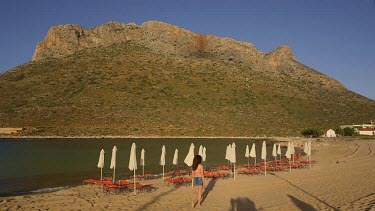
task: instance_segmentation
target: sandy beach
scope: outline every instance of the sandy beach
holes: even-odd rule
[[[207,187],[203,194],[203,202],[201,207],[196,207],[195,210],[375,210],[375,156],[374,152],[375,142],[371,140],[343,141],[336,141],[313,142],[312,159],[319,162],[310,169],[296,169],[291,172],[268,172],[267,176],[261,175],[250,176],[244,175],[236,175],[236,182],[231,179],[206,180]],[[0,210],[128,210],[193,210],[190,206],[193,189],[189,187],[177,187],[163,183],[161,179],[145,181],[157,187],[156,191],[149,193],[140,193],[136,195],[129,193],[117,194],[113,193],[105,194],[99,186],[93,185],[84,185],[50,193],[5,197],[0,198]]]

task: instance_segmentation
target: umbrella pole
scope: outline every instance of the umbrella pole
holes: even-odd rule
[[[113,179],[113,183],[115,183],[115,168],[114,166]]]
[[[164,164],[163,166],[163,183],[164,181]]]
[[[276,172],[276,168],[277,164],[276,159],[277,156],[275,156],[275,163],[274,172]]]
[[[144,175],[144,164],[143,166],[143,177]]]
[[[136,179],[135,174],[135,167],[134,169],[133,173],[134,171],[133,175],[134,189],[134,195],[136,195],[136,186],[135,177]]]
[[[311,170],[311,165],[312,159],[311,161],[311,156],[310,154],[309,166],[310,164],[310,168]]]
[[[102,179],[102,167],[101,169],[101,181]]]
[[[248,167],[250,170],[249,161],[249,156],[248,159]]]
[[[233,163],[233,168],[234,180],[235,182],[236,175],[235,171],[236,171],[235,167],[235,163]]]
[[[265,173],[265,177],[267,172],[266,168],[267,162],[266,164],[266,159],[264,159]]]

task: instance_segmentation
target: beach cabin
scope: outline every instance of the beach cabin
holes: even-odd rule
[[[336,137],[336,134],[334,130],[330,129],[324,129],[322,130],[323,134],[323,137]]]
[[[361,135],[375,135],[375,128],[357,128],[355,129],[358,134]]]

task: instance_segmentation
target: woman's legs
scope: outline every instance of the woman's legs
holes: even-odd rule
[[[198,203],[199,207],[201,204],[201,200],[202,196],[201,198],[202,194],[202,191],[203,187],[202,186],[198,186],[197,190],[198,188]]]
[[[200,186],[196,186],[194,189],[194,193],[192,201],[192,208],[194,208],[195,202],[196,197],[198,193],[198,187]]]

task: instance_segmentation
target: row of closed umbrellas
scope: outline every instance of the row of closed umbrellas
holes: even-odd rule
[[[131,149],[128,168],[134,172],[134,181],[135,179],[135,170],[137,169],[136,148],[136,144],[132,143]],[[235,143],[227,145],[225,157],[230,163],[236,164],[236,147]],[[191,167],[194,157],[194,151],[195,147],[193,143],[191,143],[189,151],[184,160],[184,163]],[[112,150],[112,154],[110,168],[113,169],[113,181],[115,181],[116,155],[117,151],[117,147],[115,145]],[[255,165],[256,163],[256,152],[255,145],[254,142],[250,151],[248,144],[246,147],[245,155],[248,159],[248,165],[249,163],[249,157],[255,158]],[[294,143],[292,142],[288,142],[287,149],[285,156],[289,159],[293,157],[294,158],[293,154],[295,154]],[[276,158],[278,154],[281,160],[281,145],[274,143],[273,148],[272,155]],[[161,151],[160,165],[163,166],[163,181],[164,179],[164,173],[165,159],[166,149],[164,144]],[[104,167],[104,150],[102,149],[100,153],[98,164],[98,168],[101,168],[101,180],[102,178],[102,170]],[[309,141],[304,143],[304,152],[309,156],[311,161],[311,141]],[[201,145],[199,146],[198,154],[202,156],[202,161],[206,161],[206,148]],[[266,143],[267,142],[263,141],[262,146],[261,158],[266,162],[267,151],[266,148]],[[145,157],[145,151],[143,148],[141,151],[140,165],[143,166],[143,173],[144,175]],[[176,165],[178,164],[178,149],[175,149],[173,160],[173,164]],[[266,174],[266,164],[265,166],[265,176]],[[234,181],[236,175],[234,171]],[[311,162],[310,167],[311,169]]]
[[[135,170],[137,170],[136,146],[134,142],[131,147],[129,162],[128,168],[132,171],[134,172],[134,180],[135,178]],[[191,143],[188,154],[185,158],[184,163],[185,163],[189,166],[191,166],[193,162],[194,156],[194,151],[195,147],[193,143]],[[117,147],[115,145],[112,150],[112,154],[110,168],[113,169],[113,183],[115,180],[116,158],[117,151]],[[104,158],[104,150],[103,148],[100,152],[99,159],[97,166],[97,167],[101,169],[101,179],[103,178]],[[166,163],[165,159],[166,151],[165,145],[163,145],[162,148],[161,152],[160,165],[163,166],[163,181],[165,176],[164,171],[164,167]],[[202,161],[206,161],[206,148],[201,145],[200,145],[199,149],[198,154],[202,156]],[[143,173],[144,175],[145,157],[145,150],[143,149],[141,150],[140,165],[143,166]],[[178,149],[175,149],[173,160],[173,164],[176,165],[178,164]]]
[[[129,162],[128,168],[132,171],[133,171],[134,177],[134,186],[136,186],[135,178],[135,172],[137,169],[136,148],[136,144],[134,142],[131,147]],[[193,163],[194,155],[194,151],[195,147],[193,143],[191,143],[188,154],[185,158],[184,163],[186,163],[190,167]],[[117,148],[115,145],[112,150],[112,154],[110,168],[113,169],[113,182],[115,182],[116,157],[117,152]],[[102,171],[104,167],[104,150],[103,148],[100,152],[99,159],[97,166],[97,167],[101,169],[101,181],[103,178],[103,173]],[[163,166],[163,181],[165,176],[164,171],[165,161],[166,149],[164,144],[161,151],[160,165]],[[198,154],[202,156],[202,160],[205,161],[206,159],[206,148],[201,145],[200,145]],[[141,151],[140,165],[143,166],[143,173],[144,175],[145,157],[145,151],[143,148]],[[173,159],[173,164],[176,165],[178,164],[178,149],[175,149],[175,151]],[[135,188],[134,188],[134,194],[135,192]]]
[[[236,147],[235,143],[234,143],[227,145],[225,159],[229,162],[235,164],[236,162]],[[288,141],[287,150],[285,154],[286,158],[288,158],[290,163],[290,159],[293,158],[293,162],[294,162],[294,158],[295,150],[294,142],[289,142]],[[254,159],[254,164],[256,164],[256,153],[255,144],[254,142],[251,149],[249,152],[249,147],[247,144],[246,148],[245,155],[248,159],[248,165],[249,163],[249,157],[253,157]],[[279,144],[274,143],[273,147],[272,156],[275,157],[275,161],[278,154],[279,155],[281,161],[281,146],[280,142]],[[307,141],[309,142],[304,142],[304,152],[310,157],[309,159],[311,160],[311,141]],[[263,141],[262,146],[261,157],[264,161],[266,163],[267,152],[266,147],[266,143],[267,142]],[[264,170],[265,176],[267,173],[266,164],[265,166],[264,164]],[[235,181],[236,172],[235,174],[235,168],[233,168],[234,176],[233,175]],[[291,171],[291,167],[289,164],[290,168],[290,172]],[[310,163],[310,169],[311,167],[311,162]]]

